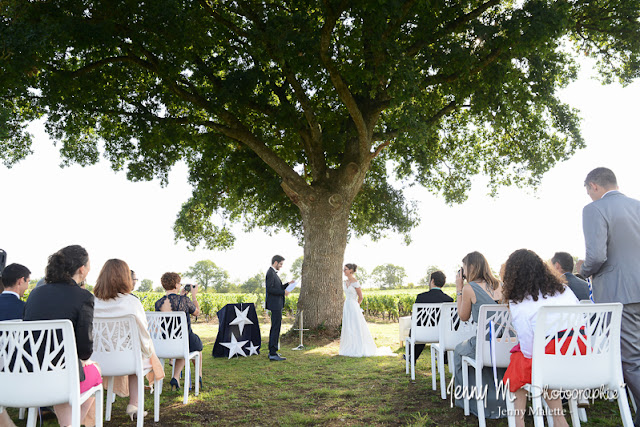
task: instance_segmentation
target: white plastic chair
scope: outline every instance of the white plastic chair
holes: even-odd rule
[[[199,392],[200,362],[200,351],[189,352],[189,344],[188,329],[186,313],[177,311],[173,312],[146,312],[149,332],[155,348],[156,354],[164,366],[164,359],[185,359],[184,376],[184,392],[183,403],[188,404],[188,395],[189,389],[186,385],[191,378],[189,361],[194,358],[195,368],[195,395],[198,396]],[[162,389],[162,381],[159,388]]]
[[[72,425],[79,427],[81,422],[81,414],[80,407],[86,400],[95,395],[95,419],[97,427],[101,427],[103,422],[102,399],[103,395],[102,384],[96,386],[81,394],[76,343],[73,326],[70,320],[57,320],[14,322],[0,322],[0,397],[0,406],[8,407],[29,408],[27,426],[36,427],[36,407],[69,403],[72,410]]]
[[[461,321],[457,312],[457,306],[455,302],[452,303],[442,303],[439,327],[439,342],[431,345],[432,361],[435,359],[437,363],[438,372],[440,376],[441,398],[446,399],[447,394],[446,387],[444,361],[445,353],[448,353],[448,360],[449,372],[453,375],[455,371],[453,353],[456,346],[461,342],[472,337],[476,334],[476,325],[469,321]],[[432,388],[436,391],[436,376],[434,370],[434,364],[432,363]]]
[[[609,304],[583,304],[567,306],[544,306],[539,309],[534,337],[532,360],[532,390],[581,390],[607,388],[616,395],[623,425],[632,426],[633,424],[623,377],[620,350],[620,328],[623,305],[618,303]],[[542,426],[543,422],[540,409],[542,404],[542,393],[533,393],[534,422],[536,426]],[[571,418],[573,426],[580,426],[580,420],[576,398],[571,398],[570,403]],[[552,340],[555,344],[555,354],[545,354],[545,348]],[[584,343],[586,354],[580,354],[578,343]],[[565,343],[568,347],[565,356],[560,351]],[[559,324],[565,332],[557,331]]]
[[[512,325],[510,313],[506,304],[486,304],[480,306],[476,337],[476,354],[474,359],[466,356],[462,357],[463,390],[469,390],[469,384],[468,371],[470,366],[475,368],[476,390],[483,391],[485,386],[482,382],[482,367],[493,367],[491,337],[494,337],[494,356],[496,368],[507,368],[510,360],[510,350],[518,343],[517,334]],[[484,413],[484,399],[481,392],[477,402],[477,409],[479,426],[483,427],[486,425]],[[465,416],[469,415],[469,393],[464,393],[464,412]]]
[[[409,374],[409,366],[411,369],[411,379],[415,381],[415,344],[427,344],[439,342],[439,333],[438,324],[440,317],[440,308],[443,303],[414,303],[412,309],[410,337],[405,339],[405,347],[406,373]],[[432,352],[432,374],[435,374],[433,355]],[[410,352],[407,351],[410,347]]]
[[[93,337],[94,341],[92,359],[100,365],[103,378],[108,377],[107,400],[105,420],[110,421],[112,405],[114,399],[113,390],[114,377],[136,374],[138,381],[138,403],[137,426],[142,427],[144,420],[144,377],[151,369],[143,369],[143,365],[137,325],[133,314],[119,317],[108,318],[94,317],[93,326]],[[155,380],[154,385],[154,412],[159,412],[159,381]]]

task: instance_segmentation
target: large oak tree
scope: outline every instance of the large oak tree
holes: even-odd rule
[[[341,266],[348,236],[368,234],[376,238],[389,231],[407,234],[417,220],[412,204],[403,197],[402,186],[417,183],[443,195],[448,202],[463,201],[473,174],[487,175],[492,192],[501,185],[535,185],[546,171],[583,145],[576,112],[556,98],[557,91],[577,76],[575,54],[594,56],[605,80],[629,81],[638,76],[640,43],[638,0],[545,1],[451,0],[272,0],[256,1],[234,0],[1,0],[0,29],[0,156],[8,166],[30,153],[30,136],[24,131],[28,121],[44,115],[48,133],[59,142],[63,162],[96,163],[102,153],[116,170],[125,170],[131,180],[167,179],[169,169],[178,161],[186,161],[194,194],[184,205],[175,224],[175,235],[192,245],[223,248],[234,243],[228,224],[239,221],[248,228],[283,229],[305,241],[300,304],[308,326],[338,326],[341,318]]]

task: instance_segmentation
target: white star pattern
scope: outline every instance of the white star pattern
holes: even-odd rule
[[[236,314],[236,318],[228,324],[238,326],[241,334],[243,333],[244,326],[250,324],[254,323],[247,317],[250,306],[248,306],[245,310],[241,311],[241,310],[234,306]]]
[[[247,348],[249,352],[249,356],[254,355],[258,355],[257,349],[258,351],[259,346],[255,346],[252,342],[249,342],[249,344],[247,347]]]
[[[235,335],[231,334],[231,341],[227,343],[220,342],[220,344],[228,348],[229,348],[229,359],[236,354],[242,355],[243,357],[247,357],[242,348],[249,340],[241,341],[237,341]]]

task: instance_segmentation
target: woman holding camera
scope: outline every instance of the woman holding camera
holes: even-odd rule
[[[191,329],[191,324],[190,315],[199,316],[200,312],[199,304],[196,298],[197,290],[197,285],[191,285],[191,299],[186,295],[180,295],[181,282],[181,278],[179,274],[172,272],[162,274],[161,283],[167,294],[155,302],[155,311],[183,311],[186,313],[189,337],[189,352],[200,351],[200,373],[202,374],[202,353],[203,346],[201,340]],[[179,390],[179,378],[185,362],[185,359],[175,359],[174,376],[170,382],[172,390]],[[202,376],[200,377],[200,389],[202,389]]]
[[[502,284],[493,274],[485,257],[477,251],[467,254],[462,261],[463,266],[456,275],[456,300],[459,318],[463,321],[467,321],[471,318],[475,323],[478,319],[480,306],[486,304],[499,304],[502,300]],[[462,381],[462,356],[475,358],[476,348],[476,336],[456,345],[454,353],[455,373],[455,385],[454,392],[460,396],[464,393],[470,397],[470,411],[477,416],[477,405],[475,397],[485,391],[476,389],[475,374],[472,367],[469,372],[469,389],[464,391]],[[483,371],[483,384],[488,388],[485,397],[485,418],[500,418],[506,416],[506,405],[504,397],[497,395],[492,370],[486,367]],[[498,378],[501,379],[504,374],[505,369],[498,369]],[[456,406],[463,407],[463,399],[456,399]]]

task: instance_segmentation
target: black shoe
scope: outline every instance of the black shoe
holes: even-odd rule
[[[278,354],[274,355],[269,355],[269,360],[272,361],[285,361],[286,359],[286,358],[281,356]]]
[[[177,380],[174,378],[173,377],[170,381],[171,391],[179,391],[180,389],[180,387]]]

